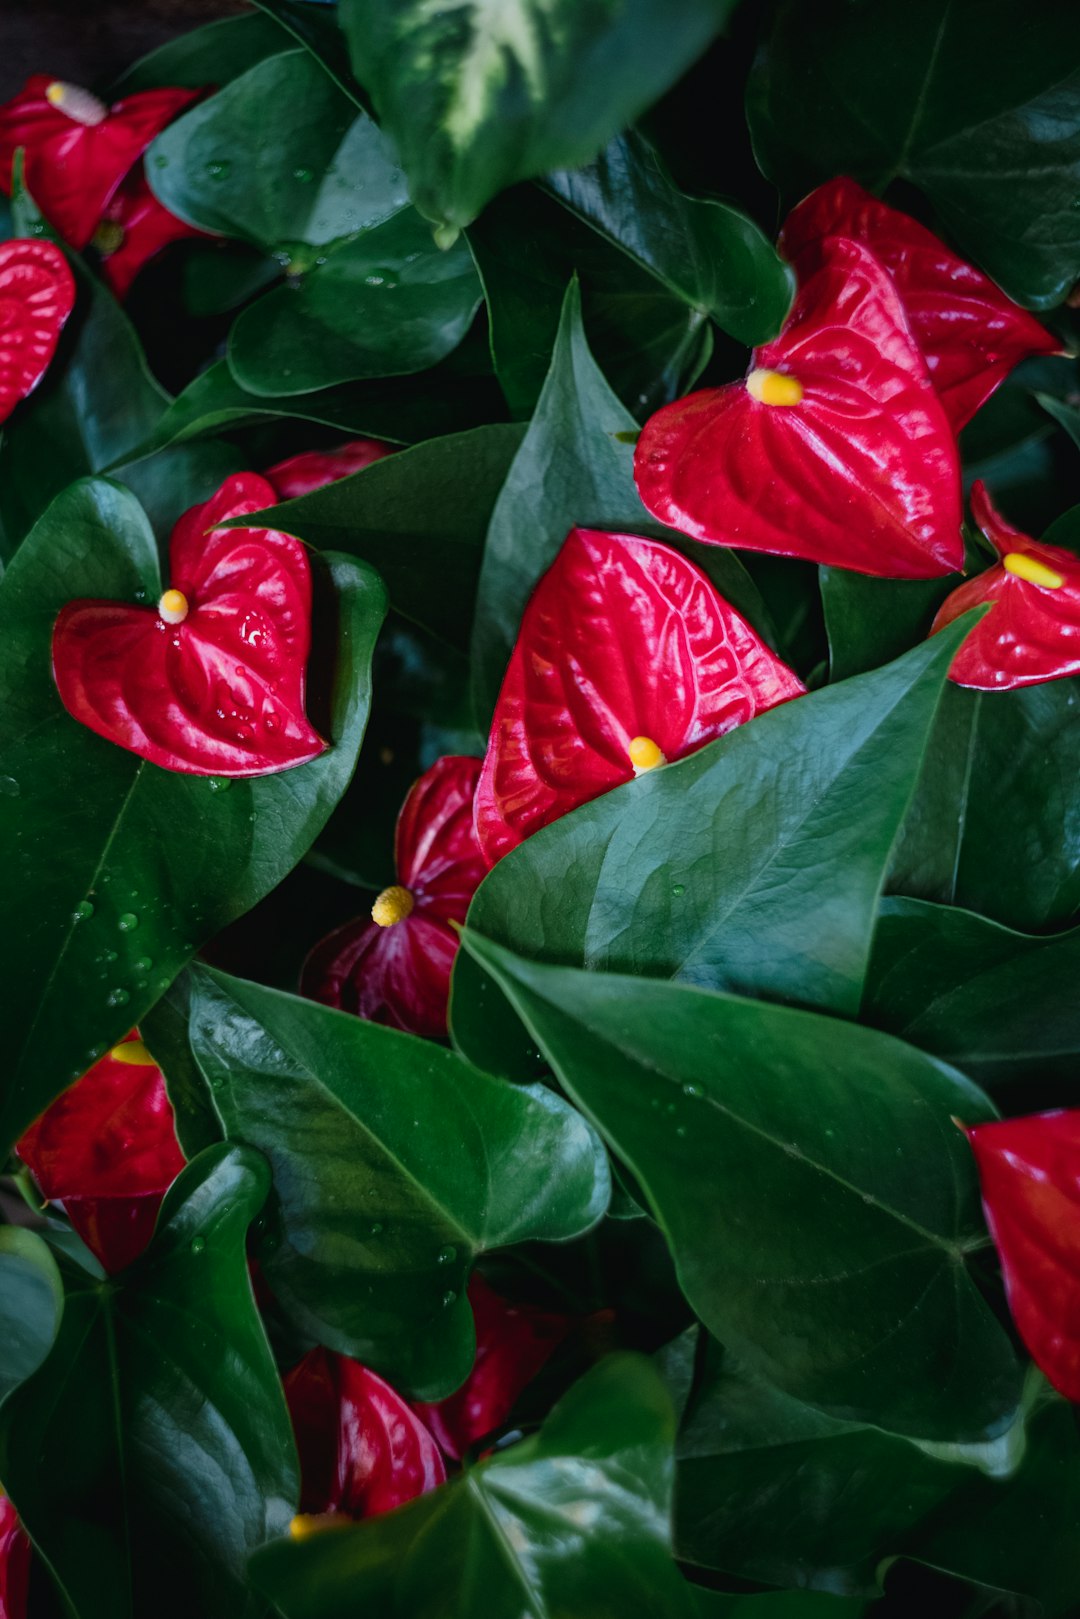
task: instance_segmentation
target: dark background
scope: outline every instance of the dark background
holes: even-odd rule
[[[250,9],[244,0],[0,0],[0,101],[11,98],[31,72],[42,72],[90,87],[107,83],[137,58],[180,33],[210,21]]]

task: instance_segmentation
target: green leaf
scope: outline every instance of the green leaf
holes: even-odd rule
[[[37,1233],[15,1226],[0,1227],[0,1400],[36,1371],[50,1351],[60,1327],[64,1304],[63,1286],[57,1265],[46,1243]]]
[[[865,672],[897,658],[926,637],[936,612],[947,595],[961,582],[960,576],[913,581],[872,578],[825,565],[819,569],[820,586],[830,650],[830,679],[834,682]]]
[[[1080,375],[1075,360],[1053,356],[1029,359],[1015,369],[962,432],[959,440],[966,489],[978,478],[991,490],[995,501],[1017,527],[1034,536],[1039,534],[1075,494],[1075,454],[1063,429],[1047,408],[1047,399],[1053,399],[1060,409],[1080,385]]]
[[[570,1106],[543,1086],[513,1087],[482,1073],[436,1044],[273,990],[197,967],[190,976],[190,1044],[228,1138],[261,1151],[270,1162],[276,1196],[259,1254],[270,1288],[302,1332],[371,1366],[420,1399],[440,1399],[462,1383],[472,1366],[476,1342],[465,1288],[473,1263],[482,1252],[523,1240],[561,1240],[579,1235],[601,1218],[611,1193],[606,1153],[592,1130]]]
[[[861,1017],[962,1068],[991,1091],[1024,1079],[1033,1084],[1074,1080],[1080,1055],[1080,1006],[1075,990],[1080,972],[1080,928],[1058,935],[1034,936],[1016,932],[968,911],[895,897],[882,903]]]
[[[994,1116],[989,1100],[960,1073],[884,1034],[814,1014],[653,980],[542,966],[513,955],[468,929],[464,945],[505,992],[569,1094],[634,1174],[671,1248],[686,1299],[709,1330],[782,1391],[848,1420],[863,1420],[924,1439],[976,1442],[1007,1427],[1019,1397],[1019,1368],[1009,1341],[964,1266],[965,1256],[985,1243],[976,1172],[965,1138],[950,1121],[954,1114],[974,1123]]]
[[[361,1611],[389,1619],[477,1619],[555,1619],[584,1614],[631,1619],[692,1619],[693,1595],[670,1559],[669,1522],[674,1421],[671,1403],[656,1372],[637,1355],[608,1356],[562,1398],[537,1435],[468,1470],[462,1477],[395,1512],[349,1529],[268,1547],[251,1561],[252,1579],[288,1619],[353,1619]]]
[[[1080,448],[1080,412],[1075,405],[1048,394],[1041,393],[1036,396],[1039,404],[1068,434],[1074,443]]]
[[[892,847],[911,798],[953,652],[967,625],[923,643],[893,665],[772,709],[684,759],[617,788],[536,833],[497,864],[480,887],[469,912],[469,926],[531,958],[678,979],[700,986],[798,1002],[855,1016],[862,993],[878,902]],[[454,976],[450,1023],[458,1049],[492,1071],[529,1074],[528,1061],[469,960],[459,959]]]
[[[1061,302],[1080,275],[1080,224],[1074,203],[1080,184],[1080,123],[1074,113],[1080,78],[1080,37],[1070,8],[1053,0],[877,0],[873,5],[842,0],[781,0],[750,79],[748,109],[758,160],[791,202],[836,173],[851,174],[877,192],[899,177],[923,189],[959,246],[1020,302],[1041,310]]]
[[[273,523],[317,547],[334,547],[363,557],[381,572],[395,610],[459,649],[467,649],[486,521],[523,435],[520,426],[497,424],[437,438],[372,464],[360,473],[273,508]]]
[[[55,614],[72,597],[156,600],[161,588],[154,537],[133,495],[107,481],[85,480],[58,497],[19,551],[0,583],[0,841],[10,853],[1,906],[0,967],[8,999],[6,1084],[0,1107],[0,1141],[7,1143],[151,1007],[201,943],[255,904],[294,866],[322,827],[353,773],[370,703],[369,659],[386,607],[379,579],[347,557],[326,557],[317,572],[315,647],[336,651],[336,668],[312,662],[308,712],[334,745],[320,758],[291,772],[225,783],[163,770],[100,738],[66,714],[53,683],[49,648]],[[117,921],[130,912],[138,924],[121,931]]]
[[[272,17],[282,30],[306,48],[346,95],[367,111],[349,67],[348,50],[334,10],[316,9],[321,4],[326,4],[328,0],[253,0],[259,9]]]
[[[219,89],[267,57],[279,54],[285,47],[281,28],[268,17],[250,14],[225,18],[183,33],[139,59],[112,83],[107,95],[110,102],[144,91],[164,86],[199,88],[212,85]]]
[[[220,1146],[198,1157],[175,1182],[164,1202],[151,1248],[123,1274],[98,1284],[84,1277],[68,1294],[59,1338],[41,1368],[0,1406],[0,1471],[21,1518],[75,1619],[135,1619],[150,1613],[169,1619],[196,1613],[209,1619],[245,1619],[263,1611],[245,1589],[244,1566],[248,1551],[286,1530],[298,1486],[294,1444],[279,1380],[252,1297],[244,1246],[245,1231],[265,1198],[269,1177],[258,1155]]]
[[[675,1535],[678,1557],[698,1567],[723,1570],[741,1578],[863,1596],[879,1595],[884,1562],[905,1547],[938,1507],[972,1483],[972,1465],[931,1456],[910,1441],[872,1426],[833,1418],[776,1389],[711,1343],[703,1373],[682,1423],[676,1449]],[[1024,1453],[1025,1426],[1020,1419],[992,1445],[985,1470],[996,1480],[1014,1473]]]
[[[937,719],[919,785],[895,851],[889,878],[889,891],[972,909],[1012,928],[1031,930],[1067,922],[1080,905],[1080,818],[1077,814],[1075,784],[1080,775],[1080,693],[1076,679],[1063,679],[1016,691],[984,693],[948,685]]]
[[[761,600],[738,559],[727,548],[699,544],[652,522],[641,503],[633,479],[633,457],[638,425],[611,390],[592,357],[581,323],[580,290],[575,280],[566,291],[552,360],[534,416],[490,517],[479,587],[471,652],[474,704],[478,720],[484,725],[491,713],[529,596],[574,525],[656,535],[673,544],[706,572],[721,593],[752,620],[761,618]]]
[[[420,372],[445,358],[465,335],[481,300],[481,289],[472,258],[463,242],[443,252],[433,246],[429,229],[414,209],[404,209],[328,250],[299,280],[273,289],[240,314],[229,335],[228,360],[237,382],[252,393],[271,395],[298,394],[346,382]]]
[[[467,0],[343,0],[340,10],[356,76],[372,96],[379,116],[400,149],[415,206],[449,231],[468,224],[498,192],[518,181],[591,160],[602,145],[661,95],[687,69],[723,25],[731,8],[730,0],[629,0],[615,8],[601,0],[512,0],[494,7]]]
[[[631,256],[692,307],[709,316],[740,342],[753,346],[776,336],[788,311],[794,290],[794,275],[752,219],[726,203],[690,198],[675,185],[656,149],[641,132],[630,131],[612,141],[594,163],[585,168],[550,174],[545,183],[563,203]]]
[[[245,240],[266,251],[287,254],[295,244],[325,245],[384,221],[407,205],[408,193],[393,147],[371,119],[346,97],[307,50],[296,49],[263,60],[215,94],[187,111],[158,136],[148,153],[147,172],[157,197],[170,211],[201,229]]]

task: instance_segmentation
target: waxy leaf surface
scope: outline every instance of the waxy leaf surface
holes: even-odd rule
[[[330,558],[317,570],[316,621],[328,656],[336,644],[336,666],[313,669],[309,699],[332,748],[298,771],[228,784],[160,769],[93,734],[65,712],[53,683],[49,649],[55,615],[73,594],[109,599],[158,598],[161,590],[155,541],[133,495],[106,481],[83,481],[57,498],[0,582],[0,840],[12,853],[2,901],[3,974],[10,1006],[6,1084],[0,1111],[0,1138],[9,1142],[157,1000],[199,945],[273,889],[315,838],[352,776],[370,705],[369,658],[386,606],[377,577],[347,557]]]
[[[60,1326],[64,1303],[63,1284],[56,1262],[46,1242],[36,1233],[17,1226],[5,1226],[0,1231],[0,1399],[35,1371],[49,1352]]]
[[[138,1619],[149,1611],[174,1619],[197,1612],[213,1619],[262,1613],[245,1589],[244,1564],[251,1549],[286,1529],[299,1490],[296,1459],[279,1380],[247,1278],[244,1238],[269,1189],[266,1165],[254,1154],[217,1146],[192,1163],[168,1195],[150,1251],[120,1279],[98,1284],[83,1276],[68,1292],[60,1335],[42,1367],[0,1406],[0,1460],[4,1481],[35,1544],[76,1619]]]
[[[952,1115],[992,1118],[989,1100],[958,1072],[883,1034],[800,1011],[650,980],[542,966],[517,958],[469,930],[464,942],[508,995],[566,1089],[633,1173],[669,1243],[687,1299],[708,1329],[778,1387],[839,1417],[865,1420],[924,1439],[975,1440],[996,1435],[1010,1421],[1020,1393],[1020,1371],[1010,1343],[964,1266],[964,1256],[985,1242],[974,1177]]]
[[[4,421],[21,401],[37,386],[54,356],[61,331],[75,303],[75,283],[62,252],[48,241],[18,239],[0,243],[0,421]]]
[[[360,1605],[386,1619],[411,1619],[420,1612],[434,1619],[473,1619],[481,1611],[495,1619],[551,1619],[581,1613],[636,1619],[691,1619],[696,1612],[691,1591],[671,1561],[669,1521],[674,1421],[670,1400],[656,1372],[640,1356],[608,1356],[562,1398],[537,1435],[470,1469],[466,1474],[401,1511],[355,1528],[267,1548],[251,1563],[252,1578],[288,1619],[354,1619]]]
[[[606,1209],[609,1193],[608,1163],[598,1138],[574,1110],[543,1086],[509,1087],[434,1044],[269,989],[199,968],[193,971],[190,1039],[227,1136],[264,1152],[274,1172],[276,1197],[260,1257],[269,1286],[300,1327],[323,1343],[360,1360],[418,1399],[441,1399],[464,1380],[473,1362],[474,1334],[465,1286],[474,1258],[487,1249],[525,1240],[570,1238],[588,1229]]]

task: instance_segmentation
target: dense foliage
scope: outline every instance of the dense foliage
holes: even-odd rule
[[[1073,1111],[1080,1060],[1080,373],[1080,27],[1061,0],[259,0],[248,13],[189,32],[91,92],[38,75],[0,113],[0,794],[3,1079],[0,1088],[0,1619],[478,1619],[791,1619],[1080,1613],[1080,1118]]]

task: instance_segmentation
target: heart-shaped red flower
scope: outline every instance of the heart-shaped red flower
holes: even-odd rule
[[[373,439],[355,439],[331,450],[305,452],[286,459],[267,469],[263,476],[272,484],[280,500],[297,498],[362,470],[371,464],[394,452],[395,446]]]
[[[522,1391],[534,1379],[575,1325],[572,1318],[539,1310],[532,1306],[511,1304],[494,1291],[479,1273],[474,1273],[467,1290],[473,1313],[477,1344],[475,1361],[467,1381],[453,1395],[435,1404],[415,1404],[414,1408],[447,1456],[459,1461],[471,1447],[504,1425]]]
[[[698,568],[669,546],[632,536],[574,528],[530,599],[500,692],[476,796],[476,823],[481,846],[492,864],[534,831],[643,771],[676,760],[768,708],[803,693],[802,682],[765,645]]]
[[[966,1130],[976,1158],[987,1220],[1001,1259],[1009,1305],[1020,1334],[1037,1365],[1065,1398],[1080,1402],[1080,1110],[1068,1110],[991,1122]]]
[[[163,249],[180,239],[205,238],[204,233],[176,217],[157,200],[147,183],[141,162],[125,178],[115,193],[95,231],[93,243],[101,256],[102,275],[117,299],[123,301],[142,268]]]
[[[888,271],[865,246],[834,236],[818,245],[814,270],[805,278],[779,338],[756,349],[746,381],[692,394],[663,408],[647,422],[638,442],[634,472],[643,503],[660,520],[701,540],[812,560],[876,576],[918,578],[948,573],[962,567],[960,472],[954,437]]]
[[[444,1483],[446,1472],[441,1452],[422,1422],[389,1384],[354,1360],[319,1346],[308,1353],[284,1379],[284,1390],[296,1438],[301,1468],[300,1510],[305,1515],[341,1514],[359,1520],[389,1511]],[[294,1522],[294,1533],[303,1533],[304,1524]]]
[[[1062,353],[1061,341],[1003,293],[989,277],[950,251],[935,235],[906,214],[885,205],[852,180],[841,176],[819,187],[791,212],[780,236],[779,247],[793,262],[801,280],[814,272],[823,239],[839,235],[865,244],[888,270],[901,299],[914,336],[926,361],[932,381],[954,431],[958,432],[1019,362],[1030,356]]]
[[[159,88],[134,94],[108,107],[84,89],[40,74],[32,76],[19,94],[0,107],[0,190],[11,194],[13,160],[19,147],[25,151],[25,181],[30,194],[57,232],[79,250],[87,245],[114,191],[157,134],[203,92],[186,88]]]
[[[61,331],[75,304],[75,284],[64,254],[53,244],[39,239],[15,239],[0,244],[0,422],[4,421],[20,401],[29,395],[43,377],[55,353]]]
[[[308,997],[386,1025],[433,1038],[444,1037],[451,970],[459,939],[451,923],[463,923],[472,895],[488,869],[474,826],[474,797],[481,761],[463,755],[441,757],[412,787],[399,814],[396,832],[397,883],[380,894],[370,915],[349,922],[316,945],[304,965],[301,988]]]
[[[0,1491],[0,1619],[26,1619],[28,1600],[30,1543],[21,1527],[13,1503]]]
[[[218,525],[276,504],[273,488],[257,474],[231,475],[209,501],[188,511],[174,527],[170,548],[172,584],[155,608],[103,601],[72,601],[60,612],[54,630],[52,652],[56,686],[68,712],[96,733],[163,768],[204,775],[257,776],[305,764],[327,747],[304,714],[305,667],[310,645],[311,583],[307,554],[299,541],[274,529],[226,529]]]
[[[931,634],[941,629],[971,608],[988,603],[992,608],[967,635],[950,668],[950,678],[958,684],[988,690],[1010,690],[1080,673],[1080,558],[1064,548],[1039,543],[1009,525],[993,506],[983,483],[973,485],[971,500],[974,519],[998,552],[1000,562],[961,585],[946,598],[933,623]]]
[[[48,1200],[62,1203],[70,1221],[108,1272],[120,1270],[137,1258],[149,1242],[163,1195],[186,1162],[176,1137],[173,1113],[159,1069],[134,1031],[49,1106],[21,1138],[16,1148]]]

